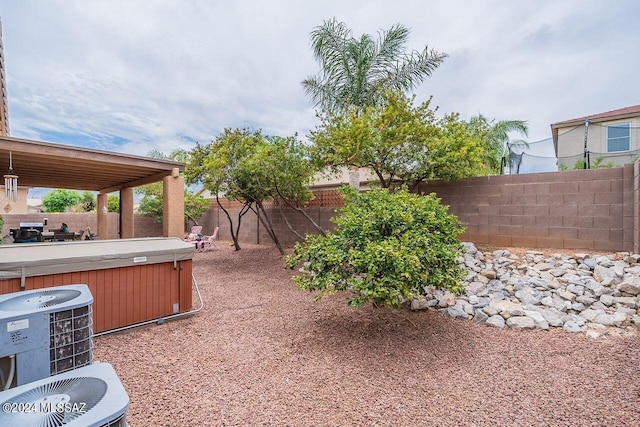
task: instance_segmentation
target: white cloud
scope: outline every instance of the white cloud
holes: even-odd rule
[[[395,22],[411,27],[410,49],[422,49],[426,44],[451,56],[416,90],[420,101],[432,94],[443,112],[459,112],[466,118],[479,113],[493,118],[528,120],[531,140],[550,137],[550,123],[639,103],[635,74],[640,61],[629,46],[639,37],[636,23],[640,5],[630,0],[605,3],[573,0],[504,2],[499,0],[430,2],[418,1],[353,1],[297,2],[292,0],[265,2],[245,0],[236,2],[159,0],[151,2],[117,0],[14,1],[1,9],[12,135],[92,146],[143,155],[154,147],[167,152],[177,147],[189,148],[194,141],[210,141],[226,127],[262,128],[267,133],[290,135],[297,131],[302,136],[317,124],[310,101],[305,96],[299,81],[318,71],[309,48],[309,33],[324,20],[334,17],[346,23],[356,36],[389,28]]]

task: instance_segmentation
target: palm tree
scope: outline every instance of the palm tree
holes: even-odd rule
[[[486,156],[486,161],[491,171],[499,174],[503,158],[509,156],[510,151],[520,149],[528,148],[528,143],[522,139],[511,140],[508,134],[515,132],[524,136],[528,136],[528,126],[526,121],[518,120],[505,120],[497,121],[494,119],[491,120],[481,114],[470,119],[469,125],[472,130],[485,144]]]
[[[358,39],[352,38],[352,32],[342,23],[333,18],[313,30],[311,34],[313,55],[322,67],[318,75],[309,77],[302,82],[305,91],[312,99],[316,105],[328,111],[337,111],[349,106],[359,107],[379,104],[383,91],[408,91],[431,75],[432,71],[440,65],[447,55],[426,47],[422,52],[416,51],[407,54],[405,47],[409,34],[409,29],[399,24],[393,25],[390,30],[380,32],[378,41],[374,40],[370,35],[364,34]]]

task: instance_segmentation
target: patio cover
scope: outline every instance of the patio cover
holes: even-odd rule
[[[160,181],[165,177],[171,175],[174,168],[184,172],[183,163],[66,145],[4,136],[0,136],[0,173],[7,173],[9,166],[9,151],[12,153],[14,173],[19,176],[18,185],[29,187],[54,188],[98,191],[108,193],[125,188],[138,186]]]
[[[98,212],[107,207],[107,193],[120,191],[121,208],[119,217],[121,238],[134,238],[133,187],[163,181],[163,237],[179,237],[184,235],[184,181],[178,172],[185,171],[183,163],[53,143],[23,139],[0,135],[0,172],[7,173],[9,166],[9,152],[13,159],[13,173],[19,176],[18,186],[98,191]],[[107,238],[107,216],[98,214],[97,231],[100,238]]]
[[[183,163],[73,146],[4,136],[0,136],[0,172],[5,173],[9,170],[9,150],[13,158],[13,172],[19,176],[17,185],[29,187],[56,188],[99,191],[103,193],[109,193],[125,188],[148,184],[162,180],[165,176],[169,176],[175,167],[181,172],[185,171]]]

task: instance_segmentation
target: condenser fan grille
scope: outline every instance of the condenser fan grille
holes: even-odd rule
[[[0,310],[9,311],[19,311],[36,310],[50,307],[70,301],[78,297],[81,293],[80,291],[71,289],[46,289],[36,292],[30,292],[24,295],[19,295],[0,302]]]
[[[84,366],[92,363],[93,356],[92,325],[92,305],[87,305],[82,307],[55,312],[49,315],[50,323],[49,327],[50,331],[50,374],[54,375]]]
[[[67,424],[88,412],[98,404],[107,392],[107,383],[99,378],[85,377],[71,377],[37,386],[2,403],[4,408],[9,408],[23,409],[19,411],[4,411],[0,413],[0,425],[32,427],[58,427]]]

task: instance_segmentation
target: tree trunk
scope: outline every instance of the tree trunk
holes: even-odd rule
[[[256,201],[257,208],[257,214],[260,221],[265,227],[272,240],[278,249],[281,255],[285,256],[285,253],[274,230],[273,225],[270,219],[263,206],[261,201]],[[262,216],[259,214],[260,210],[263,214]]]
[[[303,236],[293,228],[283,210],[279,205],[279,211],[286,224],[291,232],[295,234],[300,240],[304,240],[304,236]]]
[[[325,230],[310,217],[305,210],[299,207],[294,205],[287,200],[281,193],[276,183],[275,188],[281,200],[289,207],[293,209],[302,214],[304,218],[308,220],[320,233],[322,236],[326,236]],[[295,232],[295,230],[294,233],[299,234]],[[286,217],[285,220],[286,222]],[[288,225],[288,220],[287,223]]]
[[[230,232],[234,245],[236,251],[240,250],[241,248],[238,241],[238,237],[233,227],[233,222],[229,213],[222,205],[217,194],[216,195],[216,200],[218,205],[223,211],[227,217],[229,224],[230,228]]]

